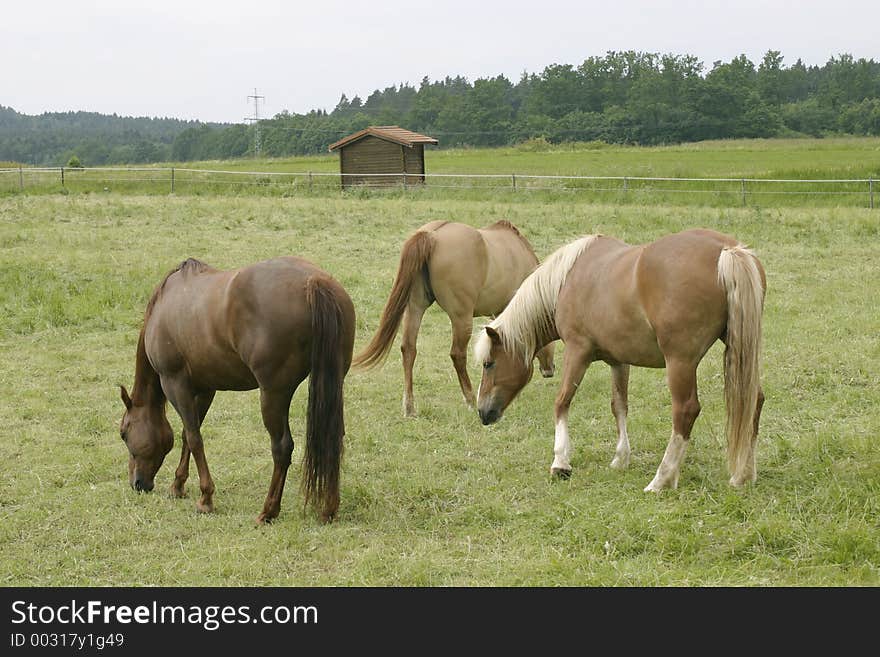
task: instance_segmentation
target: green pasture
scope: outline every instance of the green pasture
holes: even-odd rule
[[[307,197],[107,194],[3,195],[0,206],[0,585],[341,586],[656,586],[880,586],[880,318],[876,298],[880,211],[861,208],[698,208],[679,205],[591,204],[578,197],[470,200],[398,194]],[[190,255],[227,269],[281,254],[302,254],[332,273],[348,290],[358,312],[356,350],[363,348],[375,328],[394,275],[400,246],[413,229],[436,218],[483,226],[505,217],[521,228],[541,258],[582,234],[602,231],[637,244],[687,227],[709,227],[735,235],[757,251],[768,273],[763,369],[765,394],[756,484],[740,490],[727,486],[720,345],[713,347],[698,370],[703,414],[698,418],[678,489],[655,496],[641,492],[657,468],[671,432],[669,401],[662,370],[632,369],[629,429],[634,452],[630,468],[622,473],[609,468],[617,435],[610,409],[610,369],[600,362],[591,367],[572,405],[573,475],[569,481],[552,480],[553,401],[560,378],[532,380],[499,423],[487,428],[463,405],[449,357],[450,323],[436,305],[425,315],[414,379],[418,418],[403,419],[401,358],[396,347],[381,370],[350,372],[346,384],[346,446],[338,520],[325,526],[303,510],[298,485],[307,387],[294,395],[291,426],[297,444],[280,517],[270,526],[256,527],[273,467],[256,393],[219,392],[204,425],[207,455],[217,487],[214,515],[196,514],[197,482],[194,465],[184,501],[168,496],[179,445],[159,472],[154,494],[137,494],[127,485],[127,452],[117,433],[123,408],[116,385],[132,385],[137,335],[150,292],[165,273]],[[750,171],[749,152],[721,145],[733,162],[711,169],[698,148],[679,147],[658,168],[670,173]],[[807,149],[831,176],[847,170],[844,142],[839,150]],[[862,174],[879,163],[878,140],[853,155]],[[468,158],[467,152],[430,152],[430,171]],[[768,172],[810,170],[810,156],[769,164]],[[637,154],[620,148],[618,165],[605,161],[605,172],[638,162]],[[571,152],[570,159],[611,157],[600,151]],[[511,150],[509,162],[535,155]],[[478,381],[480,367],[470,362],[471,377]],[[179,441],[180,420],[170,414]]]
[[[880,138],[833,138],[712,141],[659,147],[613,146],[598,142],[553,145],[537,140],[506,148],[430,150],[426,153],[427,184],[385,189],[359,189],[340,192],[338,154],[280,159],[245,159],[225,161],[177,162],[126,170],[117,168],[49,170],[0,170],[0,195],[60,193],[113,193],[301,197],[353,196],[368,197],[404,196],[443,201],[449,199],[506,202],[595,202],[626,204],[687,205],[701,207],[870,207],[880,207]],[[554,176],[595,177],[599,180],[546,178]],[[809,182],[760,182],[784,180]]]
[[[710,141],[655,147],[610,145],[599,142],[573,143],[553,145],[537,140],[515,146],[499,148],[466,148],[444,149],[428,147],[426,151],[426,170],[430,173],[615,176],[790,178],[857,178],[880,177],[880,138],[830,138],[826,139],[767,139]],[[305,156],[280,159],[250,159],[185,163],[169,163],[165,165],[229,171],[292,172],[339,172],[339,156],[335,152],[320,156]]]

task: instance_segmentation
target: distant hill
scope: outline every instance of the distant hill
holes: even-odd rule
[[[222,125],[167,118],[125,117],[88,112],[72,112],[46,113],[36,116],[21,114],[13,109],[0,105],[0,161],[13,162],[37,166],[57,166],[66,164],[72,155],[76,155],[84,166],[92,166],[123,163],[132,164],[170,160],[172,143],[176,137],[187,129],[218,128]]]

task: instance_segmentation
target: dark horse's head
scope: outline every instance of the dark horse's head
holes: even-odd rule
[[[153,489],[155,475],[161,466],[165,457],[173,446],[173,431],[166,417],[163,404],[158,406],[133,402],[124,386],[120,386],[122,400],[126,408],[120,426],[120,434],[129,451],[129,483],[135,490],[148,492]]]

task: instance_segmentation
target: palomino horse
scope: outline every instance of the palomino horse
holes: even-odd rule
[[[503,310],[520,284],[537,266],[538,260],[528,242],[511,222],[502,220],[481,230],[463,224],[445,221],[434,221],[420,227],[403,245],[398,272],[380,321],[379,328],[369,344],[354,360],[355,366],[369,367],[380,363],[387,355],[402,320],[404,324],[401,349],[404,373],[403,409],[406,416],[415,416],[413,394],[413,367],[416,356],[416,342],[423,315],[435,299],[451,319],[453,333],[451,356],[465,402],[473,408],[475,400],[467,369],[467,346],[470,340],[475,316],[494,316]],[[541,372],[546,377],[553,376],[553,346],[549,345],[538,353]]]
[[[212,512],[214,484],[208,468],[200,428],[217,390],[260,390],[262,418],[270,437],[274,467],[267,498],[257,522],[264,523],[277,517],[294,445],[288,422],[289,408],[295,389],[310,374],[302,486],[306,503],[319,510],[323,521],[332,520],[339,506],[339,473],[344,437],[343,381],[352,360],[355,317],[352,302],[340,283],[310,262],[296,257],[280,257],[235,270],[221,271],[190,258],[168,274],[149,299],[137,347],[135,379],[131,395],[121,385],[121,396],[126,408],[119,431],[129,450],[129,478],[133,489],[152,491],[155,475],[173,444],[173,432],[166,416],[166,399],[171,402],[183,422],[182,454],[170,492],[176,497],[183,497],[191,453],[198,469],[201,496],[196,506],[200,512]]]
[[[612,368],[612,411],[618,425],[618,443],[612,467],[623,468],[629,465],[630,449],[626,427],[629,365],[666,369],[672,401],[672,436],[656,474],[644,491],[677,487],[680,468],[694,423],[700,411],[696,381],[697,365],[718,338],[726,344],[724,363],[730,484],[737,486],[756,479],[755,446],[764,397],[760,383],[761,323],[766,282],[763,269],[755,254],[733,238],[708,230],[687,230],[638,247],[604,235],[586,236],[559,249],[523,283],[506,310],[485,328],[475,342],[475,355],[484,366],[477,407],[483,424],[495,422],[531,377],[531,358],[538,349],[558,338],[565,343],[563,378],[555,403],[555,445],[551,473],[569,477],[571,445],[566,424],[570,403],[591,361],[605,360]]]

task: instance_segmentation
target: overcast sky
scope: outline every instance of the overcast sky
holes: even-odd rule
[[[50,111],[84,110],[128,116],[154,116],[236,123],[253,114],[253,90],[266,97],[259,114],[266,118],[285,110],[300,114],[312,109],[332,110],[343,93],[365,99],[373,90],[407,82],[417,87],[425,75],[433,80],[461,74],[470,80],[504,74],[515,83],[523,72],[537,73],[552,63],[580,64],[585,58],[622,50],[695,55],[710,69],[713,62],[744,54],[757,64],[768,49],[781,50],[786,67],[800,58],[808,65],[821,64],[842,53],[880,61],[880,0],[836,1],[709,0],[680,2],[531,0],[461,0],[425,2],[333,0],[271,0],[191,2],[184,0],[20,0],[4,2],[0,15],[0,104],[30,115]]]

